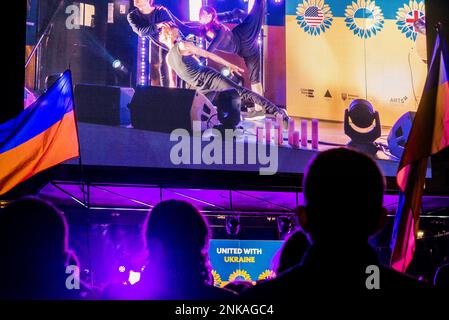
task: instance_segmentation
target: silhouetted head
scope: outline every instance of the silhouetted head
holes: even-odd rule
[[[290,235],[285,241],[283,245],[278,254],[276,264],[276,273],[279,274],[296,265],[300,263],[310,244],[309,240],[306,235],[301,230],[297,230]]]
[[[45,282],[45,289],[52,287],[51,281],[55,281],[54,285],[60,288],[64,288],[64,282],[57,277],[65,272],[65,264],[69,256],[67,238],[68,240],[68,230],[66,221],[62,213],[49,203],[34,197],[26,197],[11,203],[5,209],[0,212],[0,274],[2,284],[8,283],[4,287],[13,287],[17,294],[23,294],[22,290],[29,292],[36,290],[35,294],[43,292],[44,288],[39,287],[39,283]]]
[[[303,229],[310,234],[312,241],[321,240],[325,241],[346,240],[365,242],[369,237],[377,232],[384,224],[387,212],[383,207],[384,179],[376,163],[369,157],[356,151],[344,148],[338,148],[321,153],[311,162],[304,178],[304,186],[305,206],[299,208],[298,218]]]
[[[199,16],[200,20],[199,20],[201,24],[206,25],[216,21],[217,16],[217,12],[216,9],[210,6],[203,6],[200,10]]]
[[[152,209],[146,221],[144,230],[146,245],[149,255],[149,265],[166,269],[169,273],[175,270],[178,276],[182,275],[186,281],[193,279],[198,280],[198,278],[205,282],[210,283],[210,268],[208,254],[210,235],[209,227],[205,218],[194,206],[187,202],[175,200],[171,200],[161,202]]]
[[[11,203],[0,214],[0,254],[8,254],[13,256],[18,259],[25,258],[25,261],[38,261],[44,258],[57,259],[62,257],[66,258],[68,250],[68,230],[66,220],[62,213],[51,204],[38,198],[32,197],[26,197]]]

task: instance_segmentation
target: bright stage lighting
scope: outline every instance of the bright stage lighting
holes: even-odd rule
[[[122,65],[121,61],[119,60],[114,60],[112,64],[113,68],[116,69],[120,68]]]
[[[141,277],[141,273],[139,272],[134,272],[132,269],[129,274],[129,276],[128,280],[129,284],[133,285],[140,281]]]
[[[127,69],[120,60],[117,59],[112,62],[112,66],[115,70],[120,71],[126,73],[128,73],[128,71]]]
[[[229,77],[231,74],[230,69],[226,67],[223,67],[221,70],[222,75],[226,77]]]
[[[202,0],[189,0],[189,10],[190,16],[189,14],[190,20],[191,21],[199,21],[199,13],[202,6]]]

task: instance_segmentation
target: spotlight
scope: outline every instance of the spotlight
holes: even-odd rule
[[[217,107],[218,119],[222,125],[216,129],[222,128],[227,129],[234,129],[240,123],[241,119],[241,99],[238,93],[235,89],[230,89],[218,93],[214,100],[214,103]]]
[[[240,218],[237,216],[227,216],[225,222],[226,220],[226,230],[228,234],[228,235],[235,236],[239,233],[240,229]]]
[[[351,140],[348,146],[364,149],[368,152],[377,152],[377,147],[373,144],[381,135],[381,126],[379,114],[373,107],[371,103],[366,100],[358,99],[352,102],[347,110],[345,110],[345,118],[344,123],[345,133]]]
[[[277,222],[278,230],[282,237],[283,237],[288,234],[293,230],[293,224],[294,226],[293,220],[291,217],[287,217],[283,216],[285,217],[279,217],[277,218]]]
[[[113,68],[117,69],[121,67],[122,65],[121,61],[119,60],[114,60],[112,64]]]
[[[223,76],[228,77],[231,75],[230,69],[226,67],[225,67],[221,69],[221,72]]]
[[[141,273],[139,272],[134,272],[132,269],[129,274],[129,276],[128,281],[130,285],[133,285],[140,281],[141,277]]]
[[[121,71],[125,73],[128,73],[128,71],[121,61],[117,59],[112,62],[112,67],[117,70]]]
[[[126,271],[126,267],[122,265],[121,266],[120,265],[118,269],[120,273],[124,273]]]

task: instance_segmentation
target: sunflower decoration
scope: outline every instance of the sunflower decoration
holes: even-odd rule
[[[397,21],[396,23],[399,30],[408,38],[416,42],[420,26],[425,20],[425,6],[424,1],[419,1],[411,0],[409,3],[398,9],[396,17]]]
[[[229,277],[229,282],[238,281],[251,281],[251,278],[247,271],[239,269],[238,269],[232,273]]]
[[[297,22],[302,29],[307,33],[313,36],[317,36],[324,32],[331,27],[333,21],[333,17],[332,12],[329,5],[325,4],[325,0],[304,0],[303,2],[298,4],[297,11]]]
[[[353,1],[351,4],[346,7],[345,14],[346,19],[345,20],[346,25],[353,33],[361,38],[366,39],[374,36],[378,34],[384,27],[384,17],[381,8],[376,5],[375,1],[369,0],[357,0],[357,2]]]
[[[222,281],[221,276],[215,271],[217,270],[213,270],[211,271],[213,278],[213,285],[216,287],[220,287],[222,283]]]
[[[267,269],[259,275],[258,280],[270,280],[275,278],[276,277],[276,273],[272,270]]]

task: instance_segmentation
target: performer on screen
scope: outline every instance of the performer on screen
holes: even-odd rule
[[[252,11],[232,30],[219,21],[225,18],[230,21],[234,12],[234,19],[241,20],[242,16],[241,10],[235,10],[222,17],[219,16],[214,8],[209,6],[205,6],[200,9],[200,21],[203,26],[202,31],[203,36],[210,42],[207,51],[212,52],[219,50],[228,53],[236,54],[243,58],[248,69],[252,90],[263,96],[263,90],[261,80],[261,62],[260,47],[258,41],[263,22],[265,10],[265,4],[264,0],[255,0]],[[248,115],[247,119],[258,119],[263,118],[263,111],[262,106],[256,104],[255,110]]]
[[[167,62],[180,78],[193,87],[210,98],[209,94],[235,88],[244,102],[250,102],[262,106],[265,112],[275,116],[279,114],[283,117],[284,123],[287,123],[289,118],[286,111],[260,95],[237,84],[214,69],[200,64],[198,57],[209,59],[225,66],[230,70],[231,74],[236,74],[240,75],[244,70],[235,65],[212,53],[200,48],[189,42],[183,41],[180,36],[179,30],[176,25],[164,25],[160,33],[159,40],[170,49],[167,56]]]
[[[167,87],[169,86],[174,87],[174,81],[170,76],[170,71],[165,62],[168,49],[161,44],[158,39],[159,31],[164,24],[169,23],[175,23],[180,29],[182,35],[194,34],[199,32],[197,28],[190,27],[179,20],[166,7],[155,5],[153,0],[134,0],[134,5],[136,9],[130,12],[127,17],[129,23],[135,33],[141,37],[146,37],[150,39],[154,45],[158,46],[159,52],[159,58],[160,64],[159,68],[161,85]]]

